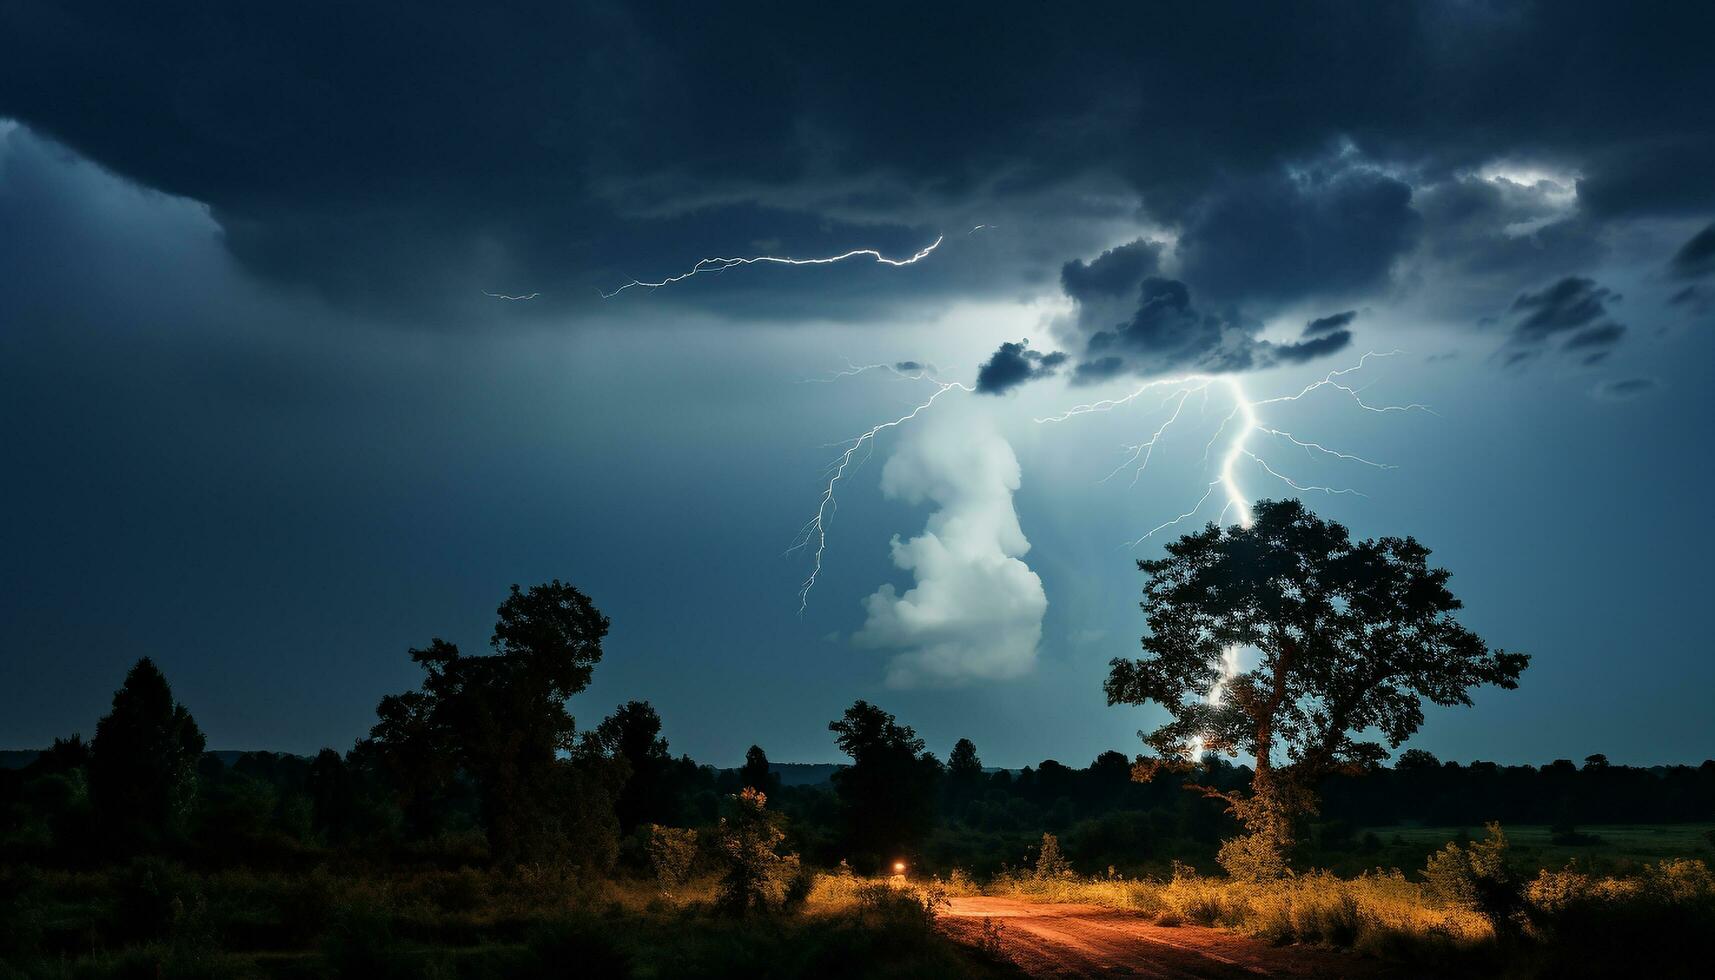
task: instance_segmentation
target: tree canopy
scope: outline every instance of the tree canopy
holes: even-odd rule
[[[1254,760],[1256,793],[1290,809],[1306,809],[1308,801],[1287,802],[1289,792],[1307,793],[1314,780],[1331,772],[1378,762],[1388,754],[1381,744],[1359,740],[1359,733],[1372,730],[1394,748],[1420,729],[1424,704],[1470,705],[1470,690],[1484,684],[1514,689],[1529,656],[1490,649],[1451,615],[1462,605],[1447,587],[1449,571],[1427,565],[1429,550],[1412,538],[1386,537],[1353,542],[1345,526],[1320,519],[1295,500],[1258,502],[1251,527],[1209,525],[1168,545],[1165,558],[1137,563],[1148,578],[1141,605],[1148,619],[1142,659],[1114,659],[1106,686],[1109,704],[1160,704],[1172,717],[1144,738],[1163,758],[1184,758],[1199,742],[1205,750],[1248,755]],[[1254,650],[1256,665],[1226,677],[1229,658]],[[1275,778],[1282,765],[1292,778]]]
[[[183,832],[196,798],[198,765],[206,740],[189,711],[175,700],[166,678],[147,656],[133,666],[113,698],[111,712],[99,720],[89,751],[89,785],[96,818],[109,839],[122,844],[154,844]],[[75,754],[71,746],[61,752]]]
[[[420,690],[382,698],[372,737],[407,788],[412,803],[420,809],[459,778],[476,783],[494,853],[504,859],[566,846],[566,826],[577,819],[566,796],[575,780],[560,755],[573,750],[575,723],[564,702],[588,685],[610,623],[581,591],[557,580],[525,591],[514,585],[498,610],[489,656],[465,656],[455,645],[436,638],[410,655],[427,673]]]
[[[933,827],[941,766],[912,728],[898,724],[895,716],[861,699],[846,710],[842,718],[828,724],[839,748],[853,759],[852,764],[834,772],[832,779],[845,815],[848,843],[860,863],[877,863],[917,846]]]
[[[1356,741],[1355,734],[1373,728],[1394,748],[1415,733],[1423,722],[1423,704],[1470,705],[1470,689],[1486,684],[1512,689],[1530,657],[1494,650],[1451,616],[1463,604],[1446,588],[1450,572],[1426,564],[1430,551],[1413,538],[1386,537],[1353,543],[1345,526],[1318,518],[1296,500],[1259,502],[1251,527],[1210,525],[1167,546],[1167,557],[1137,564],[1149,577],[1142,604],[1148,623],[1143,660],[1114,659],[1106,686],[1109,704],[1159,703],[1173,719],[1147,736],[1149,745],[1162,755],[1184,755],[1197,738],[1207,749],[1252,755],[1260,773],[1269,770],[1279,752],[1289,763],[1327,769],[1386,758],[1381,745]],[[1223,677],[1225,658],[1236,647],[1258,652],[1257,664],[1226,681],[1219,704],[1205,697]]]

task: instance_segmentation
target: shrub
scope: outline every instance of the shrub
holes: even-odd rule
[[[1475,912],[1483,916],[1498,934],[1515,932],[1521,924],[1524,889],[1506,865],[1508,841],[1499,824],[1490,822],[1487,826],[1487,839],[1462,846],[1454,842],[1429,857],[1423,873],[1431,896],[1449,905]]]
[[[646,848],[650,866],[663,893],[670,895],[686,881],[697,853],[697,835],[695,830],[667,827],[651,824],[649,828]]]
[[[766,810],[766,794],[747,786],[741,793],[730,798],[733,803],[731,816],[722,818],[717,835],[718,850],[724,867],[716,904],[726,911],[742,914],[751,910],[774,911],[783,908],[801,873],[797,854],[781,856],[775,851],[785,835],[780,828],[778,816]]]
[[[1044,833],[1034,868],[1034,876],[1038,881],[1047,882],[1071,878],[1072,871],[1069,863],[1061,851],[1057,838],[1052,833]]]

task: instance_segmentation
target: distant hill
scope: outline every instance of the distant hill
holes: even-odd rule
[[[770,772],[781,777],[781,786],[811,786],[830,784],[833,772],[842,767],[836,764],[826,763],[770,763]]]

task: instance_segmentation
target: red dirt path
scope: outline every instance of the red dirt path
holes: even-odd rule
[[[975,943],[982,932],[982,919],[989,918],[999,927],[1002,952],[1031,977],[1100,977],[1129,976],[1157,978],[1308,978],[1381,977],[1385,972],[1379,965],[1351,954],[1305,946],[1279,947],[1226,930],[1193,926],[1165,927],[1127,912],[1092,905],[1042,904],[997,897],[954,897],[939,918],[942,928],[959,941]]]

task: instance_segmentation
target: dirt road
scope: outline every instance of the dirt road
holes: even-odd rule
[[[1225,930],[1192,926],[1164,927],[1130,913],[1090,905],[1040,904],[995,897],[955,897],[939,918],[943,928],[960,941],[977,943],[986,917],[999,927],[1002,952],[1032,977],[1099,977],[1128,976],[1164,978],[1373,977],[1381,975],[1374,965],[1354,955],[1307,947],[1278,947]]]

